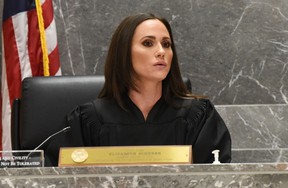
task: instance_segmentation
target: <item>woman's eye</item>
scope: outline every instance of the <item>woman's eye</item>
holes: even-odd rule
[[[171,46],[171,42],[169,41],[164,41],[163,43],[162,41],[162,46],[165,48],[170,48]]]
[[[142,43],[144,46],[150,47],[154,44],[150,41],[148,40],[146,40]]]

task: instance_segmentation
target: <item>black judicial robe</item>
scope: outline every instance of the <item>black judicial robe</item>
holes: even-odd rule
[[[175,100],[176,105],[170,105],[166,103],[163,97],[157,102],[149,113],[146,120],[137,106],[133,102],[127,95],[126,101],[128,109],[126,111],[119,107],[113,100],[97,99],[88,103],[79,106],[75,109],[67,117],[67,123],[71,127],[71,131],[66,136],[65,141],[57,141],[58,147],[65,146],[115,146],[170,145],[192,145],[193,155],[193,163],[211,163],[215,160],[212,151],[216,149],[220,150],[219,157],[220,162],[226,163],[231,161],[231,140],[229,132],[224,122],[210,101],[206,99],[179,99]],[[58,156],[58,152],[53,157],[49,156],[53,166],[57,166]]]

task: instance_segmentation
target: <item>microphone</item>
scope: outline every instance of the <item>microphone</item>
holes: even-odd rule
[[[69,126],[66,127],[56,132],[48,137],[34,149],[30,152],[29,153],[27,156],[27,157],[26,161],[28,159],[33,152],[37,150],[46,143],[52,138],[57,135],[63,133],[70,131],[71,127]]]
[[[39,162],[38,157],[34,158],[32,157],[30,158],[31,154],[32,156],[34,152],[40,148],[54,137],[57,135],[70,131],[71,127],[69,126],[67,126],[60,130],[47,137],[44,141],[39,144],[35,149],[26,151],[28,153],[26,156],[26,153],[23,155],[17,153],[11,155],[14,155],[9,162],[10,163],[3,163],[3,165],[1,161],[0,167],[4,167],[2,166],[5,165],[11,167],[40,167],[41,164],[44,165],[42,159]]]
[[[33,151],[37,150],[38,149],[52,138],[57,135],[61,133],[64,133],[70,131],[71,127],[69,126],[66,127],[55,133],[46,138],[43,142],[38,145]]]

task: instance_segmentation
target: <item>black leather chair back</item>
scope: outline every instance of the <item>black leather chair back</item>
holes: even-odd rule
[[[33,77],[25,78],[22,83],[22,94],[21,99],[15,100],[12,110],[11,128],[12,148],[14,150],[24,150],[26,149],[31,150],[35,148],[49,136],[65,127],[65,115],[69,113],[72,109],[78,105],[94,99],[97,97],[104,84],[104,76],[55,76],[53,77]]]

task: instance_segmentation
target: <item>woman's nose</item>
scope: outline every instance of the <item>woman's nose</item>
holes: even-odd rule
[[[165,51],[162,45],[160,45],[162,44],[158,45],[158,47],[156,51],[156,57],[160,57],[163,58],[165,54]]]

